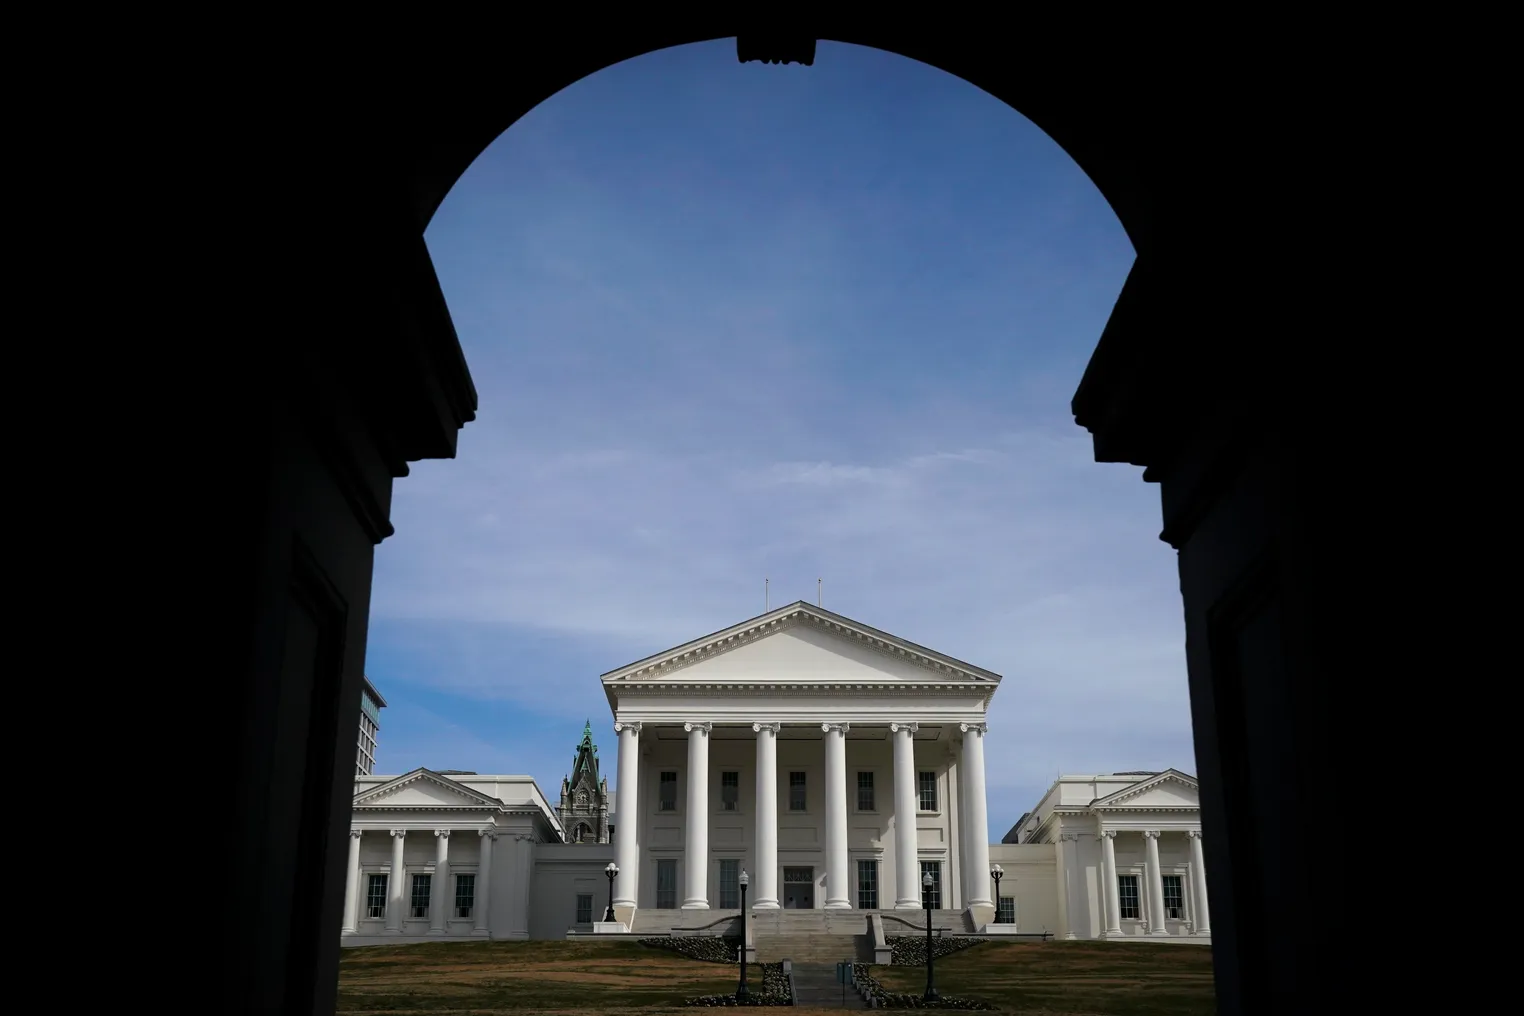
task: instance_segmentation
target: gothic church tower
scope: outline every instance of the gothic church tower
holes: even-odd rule
[[[597,748],[592,739],[591,723],[587,721],[577,751],[570,776],[563,778],[559,804],[556,810],[569,843],[610,843],[609,814],[610,803],[606,779],[600,777]]]

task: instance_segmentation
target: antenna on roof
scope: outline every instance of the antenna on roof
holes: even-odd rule
[[[770,609],[770,579],[765,577],[764,582],[764,614]]]
[[[817,606],[822,606],[822,596],[821,589],[823,580],[821,578],[817,578]]]

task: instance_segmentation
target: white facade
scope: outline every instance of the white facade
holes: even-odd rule
[[[1017,930],[1083,937],[1166,934],[1189,939],[1207,930],[1193,780],[1181,773],[1060,778],[1025,823],[1019,844],[990,844],[984,761],[985,716],[1000,676],[803,603],[797,603],[603,675],[618,742],[614,844],[569,844],[551,806],[528,777],[446,776],[428,771],[358,780],[344,933],[349,944],[438,936],[558,938],[602,920],[611,898],[616,920],[637,931],[663,926],[697,928],[739,911],[737,874],[749,872],[749,909],[921,910],[923,875],[934,876],[937,910],[960,911],[967,930],[980,930],[998,918],[990,866],[1005,869],[999,895],[1013,901]],[[414,907],[414,883],[448,886],[449,898]],[[604,869],[613,860],[619,871],[611,886]],[[1107,843],[1117,877],[1107,880]]]

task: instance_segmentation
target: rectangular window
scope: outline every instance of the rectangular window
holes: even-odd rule
[[[1166,918],[1173,920],[1185,920],[1185,908],[1183,894],[1182,876],[1177,875],[1166,875],[1162,877],[1163,896]]]
[[[875,910],[879,908],[878,887],[878,862],[874,860],[860,859],[857,863],[858,910]]]
[[[740,909],[739,871],[740,867],[739,859],[720,859],[719,864],[719,909]]]
[[[998,899],[996,918],[996,923],[1007,924],[1015,924],[1015,901],[1013,897],[1002,896]]]
[[[789,810],[795,812],[806,812],[807,800],[806,772],[789,772]]]
[[[412,879],[411,898],[411,917],[415,919],[428,918],[431,892],[432,874],[414,874]]]
[[[386,898],[388,882],[388,875],[384,873],[372,873],[368,875],[367,892],[367,918],[378,919],[385,917]]]
[[[873,772],[857,772],[857,810],[861,812],[870,812],[875,811],[874,776]]]
[[[1124,919],[1137,920],[1141,918],[1138,875],[1118,875],[1118,887],[1120,918]]]
[[[918,783],[918,807],[921,812],[937,812],[937,776],[935,772],[929,771],[923,771],[917,773]]]
[[[455,916],[459,918],[468,918],[472,917],[474,906],[474,873],[462,873],[455,876]]]
[[[942,900],[941,895],[941,861],[920,861],[922,897],[923,906],[926,906],[926,896],[925,875],[930,874],[932,878],[932,883],[930,889],[930,908],[934,910],[941,909]]]
[[[656,909],[677,909],[677,860],[673,858],[657,859],[656,880]]]
[[[739,807],[739,772],[733,771],[721,772],[721,811],[737,811]]]
[[[662,811],[676,811],[677,805],[677,771],[662,771],[659,776],[658,809]]]
[[[576,913],[575,924],[590,924],[593,920],[593,894],[576,894]]]

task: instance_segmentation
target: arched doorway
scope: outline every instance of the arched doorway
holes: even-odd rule
[[[313,90],[274,108],[264,139],[288,156],[305,196],[257,228],[308,238],[304,250],[287,248],[285,267],[328,279],[320,294],[301,284],[271,295],[297,324],[266,351],[269,386],[232,394],[226,412],[243,423],[220,466],[253,507],[228,575],[247,625],[226,656],[239,661],[247,707],[232,835],[239,870],[253,872],[252,896],[270,902],[257,919],[237,928],[229,960],[242,1003],[257,1011],[332,1008],[350,766],[335,748],[357,726],[372,548],[387,535],[390,486],[410,461],[454,455],[457,431],[475,414],[475,395],[421,237],[430,215],[471,160],[522,113],[580,76],[664,46],[726,37],[745,27],[718,20],[676,32],[637,26],[597,39],[536,37],[533,62],[482,55],[476,73],[460,70],[469,39],[452,39],[453,67],[403,76],[386,62],[331,76],[339,120]],[[1165,538],[1180,551],[1198,769],[1201,779],[1222,1013],[1242,1012],[1260,998],[1269,1010],[1315,1011],[1297,984],[1316,984],[1321,954],[1286,928],[1314,895],[1310,845],[1271,832],[1289,827],[1299,788],[1286,772],[1313,772],[1322,751],[1321,723],[1297,693],[1314,666],[1299,648],[1323,607],[1308,593],[1315,563],[1298,553],[1302,507],[1288,478],[1308,451],[1294,436],[1265,429],[1266,408],[1207,357],[1200,280],[1213,277],[1199,168],[1211,149],[1165,119],[1173,85],[1142,52],[1110,47],[1091,36],[1052,40],[1041,68],[985,30],[870,21],[812,34],[887,50],[939,67],[997,95],[1046,130],[1097,184],[1124,225],[1139,258],[1074,399],[1075,418],[1095,435],[1097,460],[1145,465],[1164,493]],[[765,60],[807,57],[812,36],[743,36],[739,51]],[[1057,56],[1070,58],[1069,78],[1053,77]],[[365,81],[367,102],[352,102],[354,81]]]

